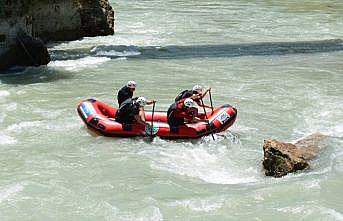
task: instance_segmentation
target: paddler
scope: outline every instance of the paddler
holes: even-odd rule
[[[150,127],[150,125],[145,119],[145,115],[144,106],[152,104],[156,102],[155,100],[148,100],[144,97],[136,97],[134,98],[130,98],[121,103],[120,107],[117,111],[116,117],[116,121],[120,123],[128,124],[132,124],[136,123],[141,124],[147,127]]]
[[[135,81],[131,80],[130,81],[129,80],[125,86],[124,86],[118,91],[117,98],[119,106],[126,100],[133,97],[133,94],[135,90],[137,85]]]
[[[171,127],[174,126],[178,126],[183,125],[186,123],[192,123],[196,122],[201,119],[197,117],[198,115],[198,109],[195,107],[196,105],[195,101],[191,98],[184,98],[172,104],[169,108],[167,113],[167,117],[168,123]]]
[[[180,93],[175,99],[175,102],[177,102],[181,100],[182,99],[186,98],[190,98],[198,104],[198,106],[207,108],[211,108],[211,106],[203,105],[201,101],[201,100],[210,90],[211,92],[211,88],[209,88],[204,91],[203,87],[200,85],[194,85],[192,89],[193,90],[185,90]]]

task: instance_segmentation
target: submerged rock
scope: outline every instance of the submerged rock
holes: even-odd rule
[[[320,148],[318,143],[324,139],[324,135],[317,133],[309,136],[305,138],[300,140],[294,144],[281,142],[274,139],[265,140],[263,145],[264,155],[263,165],[265,170],[265,174],[268,176],[281,177],[290,173],[295,172],[299,170],[303,170],[309,167],[308,161],[318,155]]]

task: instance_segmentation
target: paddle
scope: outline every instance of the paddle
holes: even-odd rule
[[[155,108],[155,100],[153,103],[152,115],[151,124],[151,132],[150,134],[152,137],[154,128],[153,125],[154,112]]]
[[[211,106],[212,112],[211,114],[213,114],[214,109],[213,106],[211,92],[211,90],[209,90],[209,94]]]
[[[207,120],[207,123],[210,129],[210,126],[206,112],[204,105],[203,99],[201,98],[200,98],[204,112],[206,120]],[[213,134],[211,131],[211,135],[213,139],[214,141],[215,139]]]

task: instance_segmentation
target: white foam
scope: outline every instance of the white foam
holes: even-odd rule
[[[335,97],[322,95],[314,92],[311,95],[312,105],[306,108],[302,114],[304,120],[299,122],[298,128],[295,128],[293,132],[301,134],[306,134],[315,132],[319,132],[327,135],[338,137],[343,137],[343,111],[339,111],[343,109],[343,104],[340,97]]]
[[[333,217],[335,219],[333,220],[339,221],[343,221],[343,214],[333,209],[327,208],[324,209],[323,208],[321,213],[323,214],[327,214]]]
[[[22,122],[14,124],[8,126],[7,129],[9,131],[16,131],[21,130],[27,128],[40,127],[45,124],[44,123],[43,121],[32,121],[28,122]]]
[[[172,203],[169,204],[172,206],[181,206],[184,208],[190,209],[194,211],[201,212],[208,212],[215,211],[223,207],[225,200],[224,198],[219,198],[221,199],[195,199],[178,201],[178,200]]]
[[[343,221],[343,214],[333,209],[320,206],[313,206],[305,205],[301,205],[299,206],[285,207],[279,208],[276,210],[287,214],[293,214],[300,215],[306,217],[312,218],[311,217],[315,218],[313,217],[319,218],[317,217],[323,218],[319,220],[330,220]],[[327,217],[328,214],[331,217]],[[325,217],[322,216],[325,215]]]
[[[86,57],[74,60],[59,60],[50,62],[48,66],[50,67],[61,68],[62,68],[69,71],[77,71],[90,67],[97,67],[97,66],[110,60],[112,59],[105,57],[93,57],[89,56],[87,57]]]
[[[0,132],[0,145],[7,145],[14,144],[18,141],[16,139],[12,137],[7,135]]]
[[[3,188],[1,188],[0,195],[0,203],[4,202],[3,201],[8,199],[12,197],[23,190],[24,189],[24,185],[19,183],[15,184],[15,185]]]
[[[17,103],[11,102],[13,103],[8,103],[6,107],[6,110],[12,112],[10,111],[15,111],[17,108]]]
[[[337,125],[332,128],[332,135],[338,137],[343,137],[343,123],[341,123]]]
[[[6,97],[10,95],[10,92],[4,90],[0,90],[0,97]]]
[[[181,175],[197,178],[209,183],[222,184],[230,184],[247,183],[254,182],[257,180],[253,176],[245,175],[246,171],[241,171],[239,172],[235,171],[235,168],[228,166],[222,162],[218,155],[213,154],[209,154],[206,150],[202,149],[185,149],[177,151],[175,149],[171,152],[161,152],[160,156],[157,160],[153,161],[151,167],[155,169],[163,170]]]
[[[159,208],[154,206],[147,207],[142,210],[137,212],[138,213],[134,213],[131,211],[121,211],[117,208],[106,202],[105,202],[103,206],[106,210],[104,214],[106,218],[106,220],[112,220],[133,221],[160,221],[164,220],[163,216]]]
[[[96,53],[97,55],[102,56],[111,56],[126,57],[140,55],[141,53],[137,51],[124,51],[120,52],[122,51],[108,50],[110,51],[100,51]]]
[[[111,45],[113,44],[116,37],[117,36],[113,36],[109,35],[110,36],[105,36],[89,37],[85,37],[80,40],[70,41],[59,44],[52,47],[50,48],[53,50],[66,50],[82,48],[93,47],[97,45]]]
[[[283,212],[289,214],[305,214],[309,212],[307,207],[306,205],[302,205],[300,206],[286,207],[278,208],[277,211]]]

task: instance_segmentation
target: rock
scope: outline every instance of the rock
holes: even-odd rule
[[[96,1],[92,0],[79,0],[81,6],[80,7],[81,27],[82,35],[85,36],[111,35],[114,34],[114,12],[108,1],[109,0],[100,0]]]
[[[16,39],[16,43],[12,45],[7,51],[0,56],[0,70],[5,69],[9,67],[14,65],[29,66],[36,66],[45,65],[50,62],[50,57],[47,49],[44,44],[40,39],[31,37],[26,35],[18,35]]]
[[[265,140],[263,145],[264,155],[263,165],[265,170],[265,174],[268,176],[281,177],[290,173],[295,172],[299,170],[303,170],[309,167],[308,161],[318,155],[320,149],[319,146],[320,141],[324,138],[324,135],[317,133],[300,140],[294,144],[281,142],[274,139]]]
[[[35,38],[25,35],[22,36],[18,34],[16,43],[15,48],[17,55],[17,64],[25,66],[36,66],[45,65],[49,63],[50,61],[50,57],[48,51],[43,42],[43,41],[38,38]]]
[[[46,48],[39,39],[43,40],[44,42],[62,40],[76,40],[82,37],[104,35],[110,35],[114,33],[114,11],[107,0],[32,0],[28,1],[20,0],[0,0],[0,70],[5,69],[13,65],[40,65],[48,63],[50,58],[47,54]],[[23,37],[24,45],[18,38]]]
[[[109,0],[75,0],[71,1],[53,0],[35,0],[31,7],[30,17],[32,29],[32,35],[40,38],[46,41],[54,41],[75,40],[84,37],[90,37],[104,35],[110,35],[114,34],[114,12],[108,1]]]

